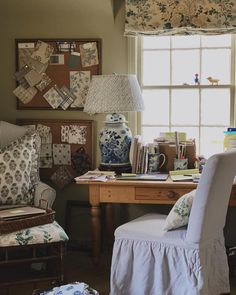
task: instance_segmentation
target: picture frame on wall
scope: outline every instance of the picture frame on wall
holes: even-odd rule
[[[98,38],[94,39],[90,38],[82,39],[47,39],[42,38],[38,39],[15,39],[16,61],[16,69],[14,76],[16,82],[16,86],[13,92],[17,99],[17,109],[54,110],[82,110],[85,103],[90,81],[93,75],[100,75],[102,72],[102,48],[101,39]]]

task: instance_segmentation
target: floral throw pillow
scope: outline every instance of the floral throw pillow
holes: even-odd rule
[[[22,137],[18,139],[0,151],[0,204],[31,204],[33,200],[34,178],[31,174],[35,169],[34,165],[36,160],[35,139],[36,134],[30,135],[27,134]]]
[[[189,217],[192,205],[196,190],[194,190],[184,195],[176,201],[176,202],[167,217],[165,221],[164,228],[166,231],[178,228],[188,224]]]

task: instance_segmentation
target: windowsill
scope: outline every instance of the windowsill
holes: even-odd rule
[[[232,86],[229,84],[212,85],[206,84],[201,84],[199,85],[160,85],[144,85],[143,84],[142,89],[159,89],[174,88],[178,89],[189,88],[193,89],[204,88],[228,88]]]

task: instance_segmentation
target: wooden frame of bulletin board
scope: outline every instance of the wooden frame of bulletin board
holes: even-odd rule
[[[19,125],[27,125],[29,129],[37,130],[41,138],[40,171],[40,178],[42,181],[46,181],[50,180],[57,188],[62,189],[67,185],[73,181],[74,177],[81,175],[94,168],[94,146],[93,142],[94,134],[94,125],[92,120],[69,120],[47,119],[17,119],[16,122]]]
[[[74,110],[82,110],[85,102],[90,80],[92,76],[101,74],[102,70],[102,64],[101,39],[15,39],[16,61],[16,70],[15,77],[18,89],[16,88],[13,92],[17,98],[17,109],[21,109]],[[53,100],[52,96],[54,92],[49,92],[50,89],[56,90],[59,95],[59,100],[63,98],[63,102],[54,104],[48,102]],[[51,96],[46,100],[44,96],[46,94]]]

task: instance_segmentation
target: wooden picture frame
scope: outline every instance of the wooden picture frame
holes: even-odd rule
[[[17,119],[16,122],[18,125],[31,127],[31,129],[33,125],[37,129],[38,126],[45,126],[50,128],[51,136],[51,144],[52,154],[51,156],[53,161],[51,167],[47,168],[41,166],[40,171],[40,179],[47,182],[50,181],[52,176],[57,169],[61,166],[65,167],[73,177],[71,179],[88,171],[94,169],[94,146],[93,142],[94,134],[94,122],[91,120],[82,120],[42,119]],[[53,150],[53,144],[61,145],[60,144],[70,145],[71,157],[71,164],[55,164]],[[68,125],[68,131],[71,127],[74,132],[74,126],[80,130],[83,130],[83,137],[81,141],[76,143],[72,143],[73,139],[66,141],[62,140],[62,127],[66,129]],[[41,151],[42,149],[42,144],[44,144],[41,136]],[[60,189],[64,189],[60,185],[56,185]],[[77,164],[77,156],[79,161]]]
[[[75,88],[70,86],[74,82],[70,82],[71,79],[70,72],[81,72],[85,73],[86,77],[91,80],[92,75],[98,75],[102,73],[102,50],[101,39],[97,38],[71,39],[46,39],[42,38],[38,39],[15,39],[16,67],[16,74],[26,65],[32,70],[32,60],[38,62],[40,57],[36,56],[33,60],[32,55],[35,51],[37,47],[38,41],[48,45],[53,48],[53,52],[49,54],[49,61],[44,64],[48,66],[40,72],[40,75],[44,73],[50,78],[51,82],[42,90],[37,89],[37,84],[33,86],[37,91],[32,100],[24,104],[18,97],[17,100],[17,109],[23,109],[54,110],[54,108],[47,101],[44,96],[47,91],[56,85],[60,90],[64,85],[73,93]],[[90,44],[94,46],[94,51],[97,55],[96,61],[97,59],[98,64],[93,64],[97,62],[91,59],[90,58],[90,63],[86,59],[86,55],[82,49]],[[16,86],[22,85],[26,88],[29,87],[28,78],[25,85],[25,76],[23,76],[23,85],[22,83],[22,76],[20,73],[20,78],[16,76]],[[85,91],[81,94],[77,92],[74,96],[78,96],[82,95],[82,100],[86,100],[86,94],[88,85],[84,83]],[[83,104],[73,107],[69,106],[66,110],[83,110]],[[60,106],[55,108],[55,110],[64,110]],[[40,61],[40,66],[44,65]]]

